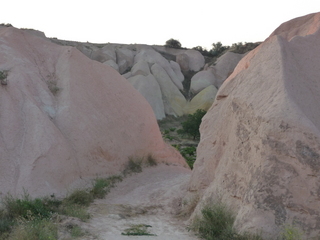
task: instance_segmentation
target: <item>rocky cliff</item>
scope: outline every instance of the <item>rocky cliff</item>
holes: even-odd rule
[[[223,201],[236,213],[235,227],[241,231],[261,232],[264,236],[273,239],[284,225],[291,224],[301,229],[308,239],[320,235],[320,113],[319,105],[320,99],[319,91],[320,87],[320,13],[298,18],[282,24],[267,40],[241,60],[234,71],[219,89],[214,103],[204,118],[200,128],[201,139],[197,152],[197,158],[189,185],[189,191],[200,194],[201,198],[194,215],[199,214],[203,205],[212,201]]]
[[[115,70],[107,65],[90,59],[74,47],[58,45],[45,38],[43,34],[36,31],[20,30],[10,26],[0,26],[0,76],[1,80],[0,91],[0,193],[20,194],[26,189],[31,196],[54,194],[58,196],[64,194],[70,187],[80,181],[100,176],[117,174],[122,171],[130,156],[142,157],[152,153],[159,162],[186,166],[185,162],[178,152],[164,143],[151,107],[142,95],[135,90],[130,83]]]

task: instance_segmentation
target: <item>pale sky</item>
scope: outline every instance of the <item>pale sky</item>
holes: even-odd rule
[[[138,0],[93,0],[89,1],[59,0],[50,1],[44,0],[6,0],[1,3],[0,23],[9,23],[18,28],[30,28],[42,31],[49,37],[56,37],[60,39],[96,43],[119,43],[132,44],[136,43],[164,45],[167,40],[171,38],[179,40],[183,47],[191,48],[197,46],[206,47],[209,51],[214,43],[221,41],[224,46],[239,42],[250,42],[263,41],[282,23],[291,19],[311,13],[320,12],[320,0],[271,0],[267,1],[255,0],[199,0],[195,1],[167,0],[156,1]]]

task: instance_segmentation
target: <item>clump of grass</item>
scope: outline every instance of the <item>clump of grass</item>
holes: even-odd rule
[[[75,238],[84,236],[86,234],[80,226],[76,225],[71,225],[70,227],[70,231],[71,237]]]
[[[282,240],[302,240],[302,237],[303,233],[296,227],[292,225],[285,225],[283,228],[282,232],[280,234]]]
[[[85,190],[77,189],[64,199],[64,202],[67,204],[74,204],[84,206],[89,206],[91,202],[92,203],[94,199],[92,194],[87,190]]]
[[[228,240],[232,239],[237,240],[263,240],[259,235],[255,235],[248,233],[244,233],[240,234],[235,231],[233,227],[234,222],[235,218],[233,214],[224,204],[220,203],[216,203],[214,204],[205,206],[201,212],[203,217],[196,218],[193,223],[190,229],[198,233],[198,234],[202,239],[211,240]]]
[[[150,166],[156,166],[157,165],[157,161],[156,160],[152,154],[148,154],[150,155],[147,155],[147,165]]]
[[[27,221],[25,220],[18,225],[15,226],[12,231],[8,239],[11,240],[57,240],[58,238],[58,228],[56,224],[49,219],[32,219],[34,220]]]
[[[131,225],[131,227],[127,229],[123,230],[125,231],[121,233],[122,235],[133,236],[156,236],[156,235],[149,232],[148,229],[148,228],[152,227],[152,226],[144,224],[134,224],[136,225]]]
[[[129,157],[129,160],[126,166],[124,171],[123,172],[124,176],[125,176],[132,173],[137,173],[142,172],[142,161],[143,159],[141,158]]]
[[[112,176],[108,178],[98,178],[94,180],[93,186],[90,192],[93,196],[93,198],[100,198],[100,199],[104,198],[111,188],[115,186],[115,183],[123,181],[121,176]]]
[[[64,203],[62,208],[59,211],[60,214],[68,216],[75,217],[85,222],[86,221],[90,218],[90,215],[88,214],[85,206],[76,204],[68,204]]]
[[[4,199],[4,205],[6,210],[6,214],[8,218],[13,219],[15,219],[19,217],[22,218],[27,219],[31,217],[44,218],[48,218],[52,215],[52,210],[49,205],[46,204],[46,201],[43,200],[38,198],[34,199],[30,198],[29,194],[25,193],[21,199],[16,199],[11,195],[7,195]]]

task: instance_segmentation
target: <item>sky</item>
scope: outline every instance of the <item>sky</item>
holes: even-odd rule
[[[167,0],[156,1],[138,0],[92,0],[88,1],[60,0],[49,1],[45,0],[8,0],[1,3],[0,23],[9,23],[18,28],[30,28],[44,32],[47,37],[54,37],[64,40],[98,43],[111,43],[164,45],[167,40],[172,38],[180,41],[183,47],[190,48],[200,46],[210,50],[213,43],[220,41],[224,45],[233,45],[231,43],[264,41],[280,24],[294,18],[320,11],[320,0],[271,0],[267,1],[253,0],[199,0],[195,1]]]

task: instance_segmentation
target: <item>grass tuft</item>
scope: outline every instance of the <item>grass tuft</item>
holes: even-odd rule
[[[122,235],[133,236],[156,236],[156,235],[149,232],[148,229],[148,228],[152,227],[152,226],[144,224],[134,224],[136,225],[131,225],[131,227],[127,229],[123,230],[125,231],[121,233]]]
[[[125,176],[132,173],[137,173],[142,172],[142,161],[143,159],[141,158],[129,157],[129,160],[126,166],[124,171],[123,172],[124,176]]]
[[[198,233],[198,234],[202,239],[211,240],[231,240],[229,239],[238,240],[262,240],[261,236],[248,233],[244,233],[240,234],[235,231],[233,227],[234,222],[235,218],[233,214],[224,204],[220,203],[214,203],[216,204],[206,206],[202,209],[201,214],[202,212],[202,217],[195,219],[190,229]]]

